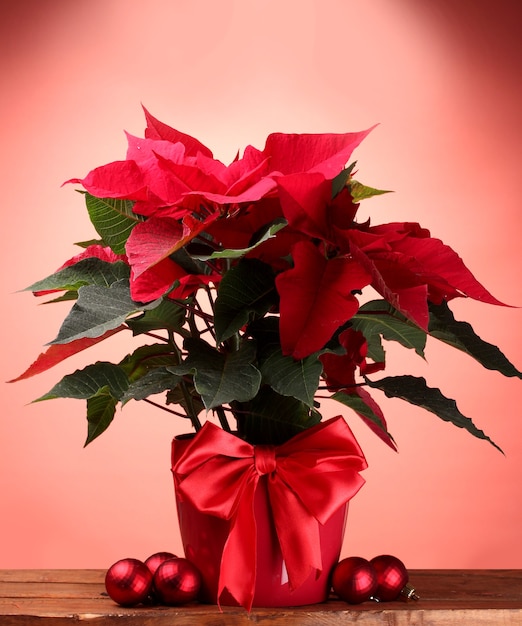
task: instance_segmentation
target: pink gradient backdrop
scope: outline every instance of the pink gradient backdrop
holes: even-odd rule
[[[477,277],[501,300],[522,306],[520,239],[522,233],[520,204],[522,71],[518,0],[491,3],[484,0],[261,1],[103,0],[8,0],[1,4],[2,222],[2,381],[17,376],[55,335],[66,308],[38,306],[30,294],[13,292],[48,274],[75,252],[72,242],[92,237],[80,197],[61,181],[125,155],[124,129],[139,135],[144,127],[141,102],[159,119],[198,137],[227,162],[248,143],[261,147],[268,132],[345,132],[380,123],[356,154],[361,180],[397,193],[369,201],[375,221],[417,220],[458,250]],[[108,432],[85,450],[84,403],[66,400],[29,404],[65,374],[95,358],[119,358],[128,350],[120,336],[110,346],[72,359],[54,372],[14,385],[2,384],[0,428],[0,568],[106,567],[123,556],[143,558],[156,550],[180,551],[169,467],[169,442],[185,425],[148,406],[131,402],[118,416]],[[394,373],[413,371],[458,400],[460,408],[504,448],[506,456],[425,412],[398,401],[381,401],[400,452],[392,453],[352,416],[347,416],[368,458],[367,484],[352,503],[344,553],[370,557],[383,552],[396,554],[411,568],[522,568],[521,520],[522,428],[520,382],[483,370],[470,359],[430,343],[427,353],[429,366],[416,357],[388,350]],[[459,300],[454,309],[521,367],[521,309],[492,307]]]

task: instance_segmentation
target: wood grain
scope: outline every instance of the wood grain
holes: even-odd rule
[[[0,626],[62,626],[79,623],[100,626],[116,624],[123,626],[165,626],[175,624],[186,626],[250,626],[254,623],[263,626],[327,626],[355,623],[359,626],[451,626],[465,624],[472,626],[522,625],[522,570],[410,570],[410,580],[421,597],[418,602],[401,600],[385,603],[368,602],[358,605],[350,605],[333,598],[324,604],[282,609],[256,608],[250,614],[241,608],[225,607],[220,612],[219,607],[194,603],[183,607],[143,606],[131,608],[119,607],[106,594],[103,581],[106,570],[0,570]]]

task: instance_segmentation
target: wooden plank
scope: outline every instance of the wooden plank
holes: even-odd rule
[[[52,597],[61,598],[72,598],[76,597],[89,598],[99,597],[104,588],[105,570],[0,570],[0,598],[10,597],[17,598],[48,598]]]
[[[424,603],[434,601],[449,607],[463,603],[481,605],[485,603],[490,605],[505,606],[522,604],[522,573],[518,570],[411,570],[409,579],[417,589]],[[104,592],[103,585],[106,570],[0,570],[0,597],[95,597]]]
[[[0,582],[62,582],[87,583],[103,583],[106,571],[102,569],[55,569],[49,570],[41,569],[37,570],[21,569],[0,569]]]
[[[94,599],[100,595],[100,583],[94,584],[66,583],[48,583],[44,582],[32,583],[11,583],[0,583],[0,597],[21,598],[39,598],[43,599],[48,598],[85,598]]]
[[[290,609],[253,610],[251,614],[235,609],[224,609],[221,614],[216,607],[159,608],[154,610],[148,609],[118,609],[102,613],[90,607],[75,606],[73,611],[60,606],[55,611],[51,605],[45,612],[36,617],[31,612],[10,613],[1,617],[0,622],[3,626],[31,626],[35,624],[42,626],[63,626],[67,624],[87,623],[96,626],[108,626],[114,624],[125,626],[171,626],[176,623],[185,626],[252,626],[253,622],[268,626],[337,626],[356,622],[358,626],[411,626],[415,624],[422,624],[426,626],[456,626],[460,625],[477,626],[519,626],[522,622],[522,610],[466,609],[461,610],[435,609],[414,609],[410,611],[397,611],[392,608],[388,608],[359,611],[348,609],[334,611],[325,609],[313,611],[294,610]]]
[[[354,622],[361,626],[409,626],[416,624],[435,626],[450,626],[461,624],[484,626],[496,625],[511,626],[522,624],[522,570],[411,570],[410,581],[417,589],[422,599],[417,602],[398,601],[380,604],[371,602],[353,606],[333,598],[325,604],[285,609],[258,608],[249,614],[241,608],[224,607],[221,613],[218,607],[194,603],[183,607],[144,606],[132,608],[119,607],[106,595],[103,582],[106,570],[0,570],[0,625],[5,626],[63,626],[87,622],[93,626],[117,624],[124,626],[165,626],[177,623],[187,626],[251,626],[253,622],[268,626],[332,626]]]

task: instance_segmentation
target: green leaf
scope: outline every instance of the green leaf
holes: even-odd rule
[[[89,240],[82,241],[78,242],[75,242],[74,245],[85,249],[86,248],[92,245],[99,245],[104,246],[105,244],[104,240],[98,239],[91,239]]]
[[[117,365],[106,362],[98,362],[65,376],[48,392],[33,402],[59,398],[88,399],[94,397],[100,390],[105,388],[109,389],[113,398],[117,399],[121,398],[129,386],[129,382],[127,377],[123,370]]]
[[[296,398],[311,407],[314,403],[314,399],[323,369],[322,363],[318,360],[321,354],[330,353],[341,355],[345,353],[345,348],[339,345],[335,337],[321,350],[301,360],[296,360],[289,356],[283,356],[281,349],[279,331],[279,318],[275,316],[269,316],[256,320],[248,325],[247,333],[256,339],[258,350],[258,367],[263,377],[263,384],[269,384],[278,394]]]
[[[384,353],[380,339],[381,335],[386,340],[395,341],[409,349],[414,349],[417,354],[424,358],[424,350],[426,342],[426,332],[411,322],[388,303],[384,300],[375,300],[362,305],[357,314],[352,318],[351,323],[353,329],[361,332],[367,340],[369,348],[369,356],[378,363],[384,360]]]
[[[350,408],[358,414],[371,422],[376,426],[384,433],[386,437],[394,441],[391,435],[387,430],[381,419],[362,398],[362,397],[354,393],[348,393],[345,391],[340,391],[333,394],[331,398]]]
[[[86,446],[105,431],[113,420],[117,401],[112,395],[108,387],[103,387],[93,396],[87,400],[87,410],[88,432],[84,447]]]
[[[208,258],[208,254],[209,246],[204,243],[203,233],[201,236],[202,239],[194,239],[186,244],[184,247],[177,250],[169,256],[174,262],[185,270],[189,274],[208,275],[211,271],[211,270],[208,264],[198,259],[198,252],[200,252],[202,248],[205,250],[205,254],[201,253],[202,258]]]
[[[269,387],[263,387],[257,395],[248,404],[237,408],[245,410],[244,419],[241,420],[241,432],[250,443],[258,445],[280,445],[297,434],[321,421],[321,415],[316,411],[293,397],[279,395]]]
[[[210,409],[235,400],[243,402],[252,399],[259,389],[261,378],[260,372],[253,364],[256,354],[255,344],[251,341],[243,341],[237,351],[229,353],[221,353],[202,340],[190,338],[185,341],[185,347],[189,354],[183,364],[169,369],[173,373],[180,375],[192,373],[194,377],[194,384],[197,391],[201,396],[206,408]]]
[[[332,181],[332,199],[336,197],[349,182],[350,176],[352,172],[356,165],[356,162],[353,162],[350,166],[341,171]]]
[[[159,343],[156,344],[140,346],[133,353],[128,355],[119,363],[119,367],[124,371],[130,381],[133,382],[137,380],[153,369],[177,365],[179,362],[177,355],[173,353],[168,343]]]
[[[265,347],[269,348],[280,345],[279,326],[279,316],[268,316],[258,318],[249,323],[245,333],[252,336],[258,341],[258,349],[260,350]]]
[[[129,278],[130,274],[130,269],[128,265],[121,261],[110,263],[94,257],[89,257],[80,261],[73,265],[63,268],[50,276],[35,283],[25,289],[25,291],[69,290],[76,291],[81,287],[87,285],[93,285],[108,286],[122,279]]]
[[[515,377],[522,378],[522,374],[495,345],[483,341],[474,331],[470,323],[456,321],[446,302],[439,305],[429,303],[430,318],[428,331],[430,335],[464,352],[474,358],[486,369],[495,370],[507,377]]]
[[[265,315],[277,301],[277,294],[275,287],[273,270],[267,264],[255,259],[242,259],[238,264],[225,274],[219,285],[218,294],[215,305],[215,326],[217,341],[221,342],[231,337],[251,320]]]
[[[198,394],[193,385],[183,382],[183,385],[179,384],[167,392],[167,404],[173,404],[181,406],[186,413],[185,417],[189,420],[191,415],[199,415],[205,408],[200,395]]]
[[[370,324],[370,327],[363,330],[356,328],[356,330],[361,330],[365,336],[367,343],[367,357],[371,359],[376,363],[381,363],[385,362],[386,357],[384,348],[382,343],[382,339],[381,335],[377,332],[373,333]]]
[[[156,395],[174,389],[181,378],[175,375],[164,368],[156,368],[148,371],[142,377],[133,380],[126,391],[121,398],[122,406],[132,399],[137,400],[142,400],[151,395]]]
[[[399,398],[413,404],[421,407],[433,413],[443,420],[450,422],[459,428],[463,428],[475,437],[486,440],[501,452],[503,451],[481,430],[476,427],[470,418],[463,415],[458,409],[455,401],[444,396],[439,389],[428,387],[424,378],[420,378],[409,375],[388,377],[377,381],[365,380],[369,386],[383,391],[388,398]]]
[[[186,316],[186,311],[185,307],[180,305],[178,301],[167,298],[164,298],[159,305],[152,309],[146,311],[140,316],[127,320],[127,324],[131,329],[135,336],[141,334],[161,329],[179,333],[182,329]]]
[[[389,193],[393,192],[389,190],[382,190],[374,188],[364,185],[357,181],[352,178],[349,183],[352,197],[355,202],[359,202],[363,200],[374,196]]]
[[[192,254],[193,258],[201,260],[218,259],[234,259],[242,257],[269,239],[274,237],[280,230],[286,226],[288,222],[284,218],[279,218],[272,223],[262,232],[260,237],[254,244],[249,247],[241,249],[227,249],[214,252],[208,255],[202,255]]]
[[[107,245],[117,254],[125,254],[125,244],[132,230],[137,223],[142,220],[132,212],[133,202],[128,200],[116,199],[111,198],[107,199],[96,198],[88,193],[85,193],[86,204],[90,219],[94,227],[106,245]]]
[[[35,402],[57,398],[87,399],[88,436],[84,445],[87,445],[107,429],[114,416],[117,403],[123,396],[128,387],[129,382],[124,372],[115,364],[104,362],[99,362],[66,376],[42,397],[38,398]]]
[[[60,302],[68,302],[77,300],[77,291],[71,291],[67,291],[62,294],[58,297],[46,301],[41,304],[45,305]]]
[[[268,384],[281,395],[294,397],[309,406],[313,406],[315,393],[318,387],[322,369],[322,365],[315,354],[301,360],[295,360],[289,356],[284,356],[279,348],[275,348],[270,351],[264,352],[263,357],[259,364],[259,368],[262,374],[264,382]]]
[[[154,301],[148,304],[138,304],[131,299],[128,280],[122,280],[111,284],[108,288],[97,285],[85,285],[78,290],[78,299],[65,319],[55,340],[50,344],[65,343],[85,337],[97,337],[112,329],[116,328],[125,322],[128,316],[158,306],[161,300]]]
[[[289,356],[283,356],[280,345],[278,326],[278,318],[274,317],[261,318],[258,323],[249,328],[256,339],[258,346],[258,366],[263,378],[263,383],[270,385],[280,395],[293,397],[303,402],[308,406],[313,406],[315,393],[318,387],[323,367],[316,353],[302,360],[296,360]]]

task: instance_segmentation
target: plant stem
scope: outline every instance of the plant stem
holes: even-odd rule
[[[213,319],[213,316],[209,316],[203,311],[199,303],[195,298],[195,312],[198,312],[205,324],[207,330],[215,339],[215,333],[214,328],[210,322],[211,319]],[[211,300],[211,305],[213,308],[213,303]],[[210,301],[210,294],[209,299]]]
[[[163,405],[155,402],[151,400],[148,398],[142,398],[143,401],[163,410],[179,417],[186,418],[188,417],[185,414],[178,412]]]
[[[222,428],[227,432],[231,432],[231,430],[227,419],[226,416],[224,408],[220,406],[215,409],[215,410]]]
[[[180,301],[177,301],[177,305],[191,313],[196,314],[207,321],[211,321],[213,318],[213,316],[203,311],[199,305],[196,300],[194,300],[197,305],[190,305]]]
[[[214,296],[212,292],[212,289],[208,286],[210,285],[206,285],[205,288],[209,302],[213,311],[214,311]]]
[[[318,391],[329,391],[331,392],[340,391],[343,389],[355,389],[358,387],[366,387],[367,383],[355,383],[352,385],[343,385],[335,386],[329,385],[320,385],[317,388]]]
[[[149,331],[142,333],[142,334],[149,337],[153,338],[153,339],[167,343],[170,341],[166,338],[160,335],[158,335]],[[131,332],[131,328],[127,325],[125,325],[125,328]]]
[[[185,381],[182,379],[179,384],[181,390],[184,398],[187,412],[187,416],[190,420],[194,429],[197,433],[201,429],[202,425],[195,408],[191,394]],[[175,342],[173,331],[169,331],[169,342],[175,355],[177,356],[178,364],[181,363],[181,354],[180,350]]]

